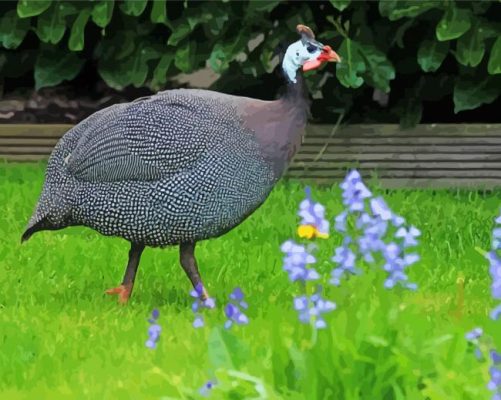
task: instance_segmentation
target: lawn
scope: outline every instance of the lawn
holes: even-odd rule
[[[178,249],[148,249],[144,252],[132,299],[127,306],[117,305],[116,298],[105,295],[104,290],[120,283],[130,245],[122,239],[104,237],[87,228],[69,228],[62,231],[39,233],[22,246],[19,239],[40,193],[45,166],[0,164],[0,366],[0,399],[198,399],[198,391],[210,378],[218,381],[208,396],[215,399],[409,399],[489,399],[487,362],[478,362],[463,335],[476,326],[481,326],[501,350],[501,323],[490,320],[488,314],[494,303],[490,296],[488,264],[477,249],[489,249],[494,217],[500,214],[501,191],[487,192],[463,191],[383,190],[366,181],[374,194],[382,194],[391,208],[422,231],[418,251],[422,260],[409,268],[410,280],[418,284],[418,291],[383,288],[384,270],[374,269],[334,287],[327,284],[333,264],[329,259],[343,238],[334,232],[329,239],[315,239],[319,247],[317,270],[323,274],[325,293],[338,307],[326,315],[327,328],[317,331],[299,322],[291,300],[300,291],[283,270],[280,246],[288,238],[301,241],[296,235],[298,205],[304,197],[304,184],[283,181],[259,210],[235,230],[218,239],[200,243],[196,252],[208,292],[216,299],[216,309],[203,311],[206,326],[194,330],[188,281],[178,263]],[[223,308],[234,287],[241,286],[248,303],[249,324],[225,330]],[[329,219],[343,211],[339,187],[312,187],[313,198],[326,206]],[[146,348],[148,320],[154,307],[160,310],[161,335],[156,350]]]

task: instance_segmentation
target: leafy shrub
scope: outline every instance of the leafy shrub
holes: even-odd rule
[[[280,42],[294,40],[294,26],[300,22],[311,26],[321,40],[334,46],[345,61],[337,66],[335,76],[328,69],[308,77],[311,92],[325,99],[328,107],[335,113],[346,113],[362,98],[367,97],[367,88],[374,88],[373,99],[384,105],[388,102],[387,93],[391,93],[389,114],[399,116],[402,126],[410,126],[420,121],[423,101],[435,101],[452,95],[455,113],[473,109],[496,100],[501,92],[501,23],[495,19],[501,12],[501,3],[492,2],[387,0],[376,2],[352,2],[348,0],[333,0],[329,2],[229,1],[176,2],[137,0],[60,1],[46,0],[21,0],[0,3],[0,81],[23,75],[32,71],[36,89],[55,85],[78,76],[85,64],[95,65],[98,73],[108,86],[120,90],[130,85],[158,90],[166,85],[168,77],[181,72],[188,73],[209,65],[215,72],[243,77],[238,85],[247,85],[246,77],[254,79],[271,71],[276,64],[275,49]]]

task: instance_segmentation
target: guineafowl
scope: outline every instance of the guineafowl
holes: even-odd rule
[[[43,189],[34,212],[22,237],[23,242],[39,230],[55,230],[74,225],[83,225],[94,229],[104,235],[121,237],[132,243],[122,285],[106,292],[119,295],[119,302],[127,302],[131,295],[140,258],[145,246],[160,247],[180,245],[180,263],[194,287],[203,287],[195,256],[195,244],[200,241],[221,236],[242,222],[264,202],[299,146],[306,122],[308,103],[303,80],[297,69],[312,70],[329,61],[340,61],[339,57],[331,48],[316,41],[312,29],[299,24],[296,29],[302,37],[287,48],[281,66],[287,83],[284,95],[279,100],[267,101],[229,95],[207,90],[188,89],[168,90],[124,104],[117,104],[96,112],[72,128],[59,140],[49,159]],[[202,299],[209,297],[203,288]]]

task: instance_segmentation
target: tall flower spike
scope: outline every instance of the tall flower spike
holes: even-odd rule
[[[160,337],[161,329],[160,325],[156,324],[159,317],[159,313],[158,309],[154,309],[151,318],[147,320],[150,324],[150,325],[148,329],[148,338],[145,344],[146,346],[147,347],[151,349],[155,349],[158,341]]]
[[[364,210],[365,206],[365,199],[370,198],[372,194],[362,181],[362,179],[358,171],[352,170],[348,174],[340,185],[340,186],[343,191],[342,195],[343,199],[343,204],[349,207],[348,208],[349,212],[359,212]]]
[[[300,204],[300,208],[298,215],[302,218],[298,230],[299,237],[308,239],[315,238],[329,238],[329,223],[325,218],[325,207],[321,204],[312,200],[310,187],[305,187],[305,199]]]
[[[327,325],[322,315],[335,309],[336,309],[336,304],[328,300],[322,298],[320,294],[321,289],[320,285],[316,293],[308,298],[306,295],[295,297],[293,301],[295,310],[297,311],[300,322],[305,323],[313,322],[316,329],[324,329]]]
[[[489,251],[486,256],[488,259],[490,264],[489,268],[489,272],[491,276],[492,281],[491,288],[491,293],[493,298],[497,300],[501,300],[501,260],[495,251]],[[492,310],[490,315],[492,319],[496,320],[501,317],[501,303]]]
[[[307,264],[311,264],[316,262],[315,257],[307,252],[304,245],[299,245],[290,240],[282,243],[281,249],[285,254],[283,261],[283,269],[289,274],[289,278],[292,282],[299,281],[315,280],[319,278],[318,272],[312,268],[306,268]]]
[[[227,330],[235,323],[239,325],[243,325],[248,324],[249,321],[247,316],[242,312],[240,308],[246,309],[248,307],[246,302],[244,300],[244,295],[240,288],[237,286],[229,296],[230,302],[226,305],[225,309],[225,313],[227,320],[224,325]]]
[[[208,298],[205,300],[200,300],[203,293],[203,287],[200,282],[194,289],[190,291],[190,295],[194,300],[191,308],[195,315],[195,318],[192,324],[194,328],[199,328],[204,326],[204,321],[203,317],[200,313],[202,308],[207,308],[211,309],[215,307],[215,300],[212,298]]]

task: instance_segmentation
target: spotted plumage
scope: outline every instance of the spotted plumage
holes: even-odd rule
[[[59,229],[73,225],[84,225],[108,236],[119,236],[131,242],[128,264],[123,284],[109,293],[118,293],[125,302],[130,295],[140,256],[145,246],[180,245],[182,265],[194,286],[201,281],[194,256],[195,242],[220,236],[239,224],[265,201],[296,149],[305,126],[307,102],[303,92],[303,83],[299,77],[289,82],[286,96],[276,101],[264,101],[203,90],[183,89],[165,91],[124,104],[117,104],[95,113],[68,131],[57,144],[49,160],[44,186],[38,204],[23,236],[24,241],[37,231]],[[283,69],[290,75],[291,67]]]

